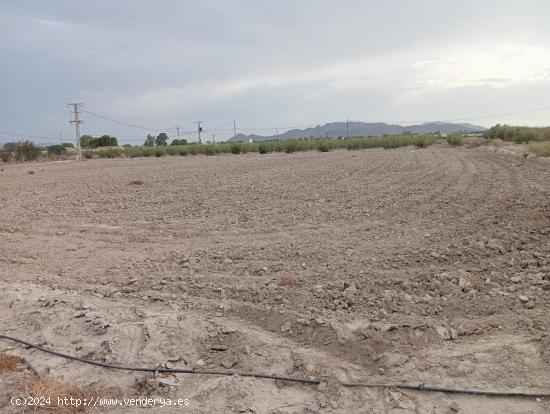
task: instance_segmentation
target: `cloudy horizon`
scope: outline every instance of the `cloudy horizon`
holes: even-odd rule
[[[232,137],[232,122],[236,120],[238,132],[271,135],[276,127],[322,124],[347,120],[404,124],[453,120],[488,126],[499,123],[550,126],[550,28],[546,22],[550,9],[548,1],[465,1],[459,2],[415,1],[282,1],[274,2],[234,1],[98,1],[74,2],[57,0],[4,2],[0,6],[0,36],[1,76],[0,131],[58,138],[60,131],[69,141],[74,138],[67,102],[83,102],[86,110],[126,123],[161,130],[171,130],[180,124],[183,131],[194,131],[196,120],[203,120],[205,129],[218,128],[217,139]],[[84,112],[82,134],[119,136],[121,142],[142,143],[146,131],[104,120]],[[16,136],[0,135],[0,142],[12,141]]]

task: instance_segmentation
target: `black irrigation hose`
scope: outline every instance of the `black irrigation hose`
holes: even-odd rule
[[[47,349],[20,339],[5,335],[0,334],[0,339],[12,341],[40,351],[60,357],[65,359],[77,361],[91,365],[112,369],[131,371],[148,372],[178,373],[231,376],[238,375],[238,376],[268,379],[302,383],[311,384],[320,384],[322,380],[291,377],[276,375],[258,373],[242,372],[231,370],[215,371],[217,370],[202,370],[171,368],[162,368],[130,367],[105,363],[97,361],[85,359],[78,357]],[[343,382],[341,386],[352,387],[377,388],[385,388],[408,389],[422,391],[451,393],[458,394],[474,395],[496,397],[517,397],[540,398],[550,398],[550,392],[491,391],[467,389],[462,389],[434,386],[423,384],[389,383],[347,383]]]
[[[320,380],[314,380],[267,374],[242,372],[231,370],[215,371],[217,370],[209,370],[174,368],[154,368],[130,367],[106,363],[82,358],[47,349],[20,339],[0,334],[0,339],[9,340],[43,352],[48,353],[63,358],[105,368],[130,371],[151,372],[197,374],[231,376],[236,375],[244,377],[249,377],[270,379],[277,380],[295,382],[314,384],[319,384]]]
[[[550,398],[550,392],[546,393],[540,392],[499,391],[492,391],[469,389],[462,389],[428,385],[423,383],[419,384],[414,384],[398,383],[394,384],[374,383],[342,383],[342,385],[349,387],[385,388],[395,388],[434,392],[441,392],[455,394],[476,395],[480,396],[501,397],[519,397],[542,398]]]

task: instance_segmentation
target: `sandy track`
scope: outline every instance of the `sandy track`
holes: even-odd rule
[[[5,332],[87,357],[137,365],[201,366],[277,372],[301,376],[334,376],[343,381],[410,381],[465,387],[550,389],[550,321],[550,169],[547,163],[483,149],[454,149],[436,146],[426,149],[377,150],[345,152],[148,159],[5,165],[0,175],[0,268],[3,297],[0,301],[0,328]],[[134,394],[163,392],[192,399],[191,412],[448,412],[453,401],[465,412],[545,412],[548,403],[531,401],[487,401],[482,399],[422,394],[289,385],[239,378],[177,377],[160,386],[158,379],[103,371],[20,350],[41,368],[51,367],[54,374],[88,385],[117,386]],[[291,286],[278,286],[278,277],[292,274],[299,282]]]

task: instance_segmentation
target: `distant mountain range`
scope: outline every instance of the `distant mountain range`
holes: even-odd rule
[[[456,132],[464,132],[468,133],[485,131],[485,127],[464,123],[434,122],[428,122],[417,125],[403,126],[395,124],[377,123],[349,122],[336,122],[303,129],[292,129],[278,135],[265,136],[252,134],[248,135],[244,134],[238,134],[226,141],[249,141],[251,138],[253,141],[282,140],[297,138],[322,137],[327,138],[362,136],[399,135],[405,133],[419,134],[422,133],[434,133],[439,132],[445,134]]]

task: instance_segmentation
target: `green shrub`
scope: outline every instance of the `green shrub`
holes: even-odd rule
[[[538,140],[538,133],[535,131],[531,129],[525,129],[521,128],[523,129],[519,129],[513,137],[513,141],[516,143],[527,143]]]
[[[11,160],[13,153],[9,151],[0,150],[0,160],[3,162],[7,162]]]
[[[9,143],[4,145],[4,150],[10,150],[15,151],[15,156],[16,160],[21,161],[25,161],[34,160],[38,158],[41,152],[40,148],[35,145],[32,141],[20,141],[16,143],[13,143],[13,150]]]
[[[285,142],[285,152],[288,153],[293,153],[297,151],[298,151],[298,146],[296,141],[294,140],[289,140]]]
[[[183,139],[173,139],[172,143],[169,145],[178,146],[187,145],[188,143],[188,141],[187,140],[182,138]]]
[[[94,156],[94,152],[91,150],[85,150],[83,153],[84,157],[87,159],[92,159]]]
[[[204,148],[204,149],[203,153],[208,156],[211,156],[216,154],[216,151],[213,145],[209,145],[207,144]]]
[[[240,152],[243,154],[245,154],[249,152],[259,152],[259,144],[257,143],[242,143],[241,145]]]
[[[317,147],[318,151],[323,152],[329,152],[330,148],[328,142],[324,141],[320,141]]]
[[[347,150],[356,150],[361,149],[361,144],[360,140],[355,138],[350,138],[352,139],[347,139],[342,141],[342,142]]]
[[[550,140],[550,130],[547,128],[540,128],[526,127],[503,125],[497,124],[484,132],[484,137],[488,139],[500,139],[506,141],[512,141],[516,143],[527,143],[537,141]]]
[[[123,151],[121,149],[117,148],[109,148],[111,149],[104,150],[100,150],[96,152],[97,156],[101,158],[114,158],[122,156]]]
[[[230,150],[232,154],[236,155],[240,154],[241,150],[241,144],[239,143],[232,143],[230,147]]]
[[[232,142],[212,144],[196,144],[161,146],[151,147],[147,146],[135,147],[128,147],[123,149],[115,148],[97,152],[97,156],[110,158],[123,155],[130,157],[148,157],[153,156],[160,157],[166,155],[177,155],[181,156],[203,154],[210,156],[223,153],[244,154],[250,152],[264,154],[275,152],[281,152],[292,153],[302,151],[316,150],[323,152],[341,148],[351,150],[375,148],[396,148],[414,144],[419,147],[426,147],[434,143],[437,138],[433,135],[407,135],[376,137],[357,137],[346,139],[297,139],[278,141],[246,142]]]
[[[164,154],[166,155],[175,156],[173,155],[178,155],[178,147],[176,146],[167,146],[165,147],[164,148]]]
[[[62,155],[65,151],[65,149],[66,147],[60,144],[58,144],[56,145],[48,146],[47,149],[49,155]]]
[[[118,146],[118,142],[116,137],[113,137],[108,135],[104,135],[100,137],[96,138],[89,135],[82,135],[80,138],[81,147],[85,148],[89,148],[110,147],[114,147]]]
[[[145,156],[144,152],[145,152],[143,147],[128,147],[124,149],[124,154],[129,157],[133,158],[138,157]]]
[[[434,144],[437,138],[433,135],[425,134],[426,135],[421,135],[416,137],[413,144],[420,148],[425,148],[429,146]],[[404,145],[410,145],[408,143]]]
[[[449,134],[447,137],[447,141],[449,145],[456,146],[462,146],[463,144],[463,134],[458,132],[456,132]]]

